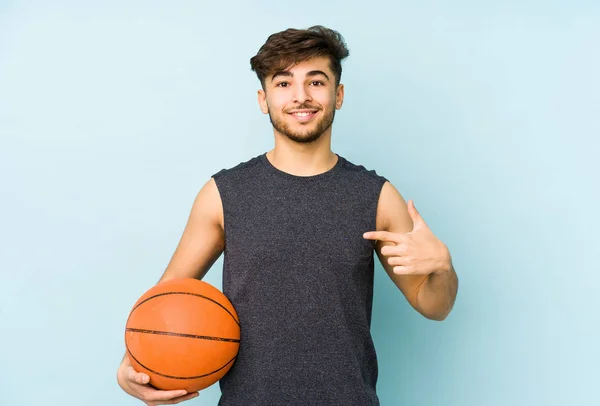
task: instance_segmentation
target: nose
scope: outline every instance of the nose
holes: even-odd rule
[[[307,101],[311,101],[312,99],[308,88],[304,86],[300,85],[301,86],[296,86],[295,89],[293,97],[293,101],[299,104],[303,104]]]

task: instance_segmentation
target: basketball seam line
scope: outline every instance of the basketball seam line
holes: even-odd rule
[[[239,343],[240,341],[239,339],[210,336],[197,335],[184,333],[168,332],[164,331],[144,329],[132,328],[126,328],[126,331],[133,332],[149,334],[165,335],[189,338],[201,339],[210,340]]]
[[[158,294],[152,296],[147,298],[138,304],[131,310],[130,315],[136,309],[144,303],[154,298],[165,295],[176,294],[183,294],[195,296],[203,298],[212,302],[218,305],[224,310],[231,316],[238,326],[240,326],[239,322],[230,311],[226,308],[220,303],[206,296],[199,294],[188,292],[180,292],[174,291],[176,292],[165,292]]]
[[[235,356],[229,361],[221,367],[209,373],[202,375],[186,377],[173,376],[161,373],[153,370],[149,368],[145,365],[140,362],[131,352],[126,343],[126,348],[129,355],[141,366],[152,373],[166,378],[186,380],[203,378],[216,373],[224,368],[232,362],[238,357]]]

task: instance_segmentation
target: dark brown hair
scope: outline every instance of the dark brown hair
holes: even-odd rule
[[[350,55],[342,36],[338,32],[319,25],[305,29],[289,29],[270,35],[265,43],[256,55],[250,59],[251,68],[257,75],[264,90],[265,80],[268,76],[285,69],[290,66],[315,57],[327,56],[330,60],[330,66],[335,75],[336,81],[336,86],[340,83],[342,71],[341,61]]]

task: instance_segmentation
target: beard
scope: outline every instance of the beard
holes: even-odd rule
[[[323,134],[326,130],[330,128],[334,120],[335,112],[335,108],[331,108],[330,112],[320,118],[319,121],[306,124],[300,126],[306,127],[306,128],[293,131],[285,121],[278,117],[274,117],[269,110],[269,115],[270,121],[274,128],[280,133],[284,135],[294,142],[306,144],[317,141]],[[309,106],[301,106],[297,109],[312,108]]]

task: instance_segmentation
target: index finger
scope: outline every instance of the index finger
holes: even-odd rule
[[[400,234],[388,232],[389,231],[370,231],[372,232],[367,232],[363,234],[363,238],[371,240],[387,241],[390,242],[399,243],[403,241]]]

